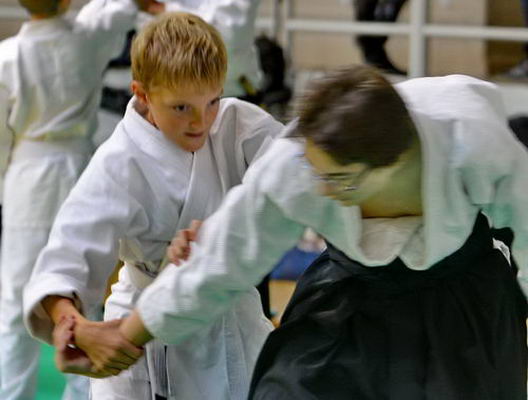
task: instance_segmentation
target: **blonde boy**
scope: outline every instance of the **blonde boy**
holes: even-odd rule
[[[1,258],[0,323],[0,396],[1,400],[32,399],[35,393],[40,344],[30,337],[23,324],[22,309],[22,290],[29,279],[38,254],[45,245],[56,212],[88,161],[93,149],[91,138],[96,128],[96,115],[99,103],[103,72],[106,65],[123,44],[126,32],[133,27],[139,6],[147,9],[151,3],[146,0],[94,0],[84,7],[73,21],[63,17],[70,4],[70,0],[21,0],[20,4],[30,13],[30,20],[23,24],[18,34],[0,43],[0,181],[5,180],[3,203],[3,224]],[[86,399],[88,384],[79,385],[68,384],[64,398]]]
[[[49,243],[40,256],[32,279],[25,292],[26,324],[35,336],[51,343],[55,324],[65,318],[75,318],[75,344],[86,353],[72,350],[70,362],[61,366],[65,371],[80,372],[96,377],[114,375],[141,356],[141,351],[115,335],[108,338],[103,324],[86,319],[92,306],[102,299],[105,284],[118,257],[125,262],[105,309],[105,320],[125,317],[133,308],[136,299],[162,268],[166,248],[176,230],[188,227],[192,220],[202,220],[215,210],[228,190],[241,182],[246,169],[256,156],[282,128],[281,124],[257,107],[236,99],[220,99],[227,63],[225,48],[217,31],[198,17],[183,13],[165,14],[150,24],[136,37],[132,48],[134,96],[124,117],[109,140],[101,146],[61,209],[52,231]],[[210,330],[203,331],[180,347],[166,346],[159,341],[147,346],[144,357],[135,366],[115,377],[92,381],[92,395],[96,400],[167,398],[190,399],[242,399],[246,397],[252,369],[262,343],[271,327],[263,316],[258,293],[254,291],[244,296],[241,302],[221,317]],[[124,343],[125,352],[114,354],[114,364],[103,368],[100,360],[106,357],[106,341]],[[87,368],[87,354],[92,360]]]

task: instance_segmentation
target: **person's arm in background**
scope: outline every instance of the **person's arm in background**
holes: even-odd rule
[[[260,0],[203,0],[195,2],[177,0],[166,3],[166,11],[182,11],[196,14],[215,27],[221,34],[226,45],[229,61],[226,83],[224,88],[226,96],[241,96],[252,93],[260,87],[260,78],[261,74],[257,51],[255,45],[255,24]],[[247,83],[242,84],[241,80]]]
[[[118,56],[122,49],[125,42],[126,34],[135,27],[138,11],[144,11],[154,15],[158,14],[163,11],[162,3],[160,3],[155,0],[92,0],[80,10],[75,19],[76,28],[85,32],[87,36],[97,47],[98,61],[102,72],[112,58]]]
[[[174,0],[169,2],[165,3],[165,10],[169,12],[188,12],[198,15],[212,25],[221,24],[231,24],[233,20],[237,21],[246,20],[247,16],[251,9],[258,7],[259,1],[251,0],[206,0],[191,2]]]

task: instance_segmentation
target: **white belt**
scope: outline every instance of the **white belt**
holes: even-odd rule
[[[73,153],[83,155],[89,155],[93,153],[94,147],[91,141],[85,138],[71,138],[73,139],[49,141],[44,141],[22,140],[18,142],[14,148],[11,156],[13,160],[17,160],[31,158],[41,158],[46,155],[63,154]]]
[[[129,277],[131,283],[139,289],[143,290],[151,284],[156,278],[157,274],[153,274],[151,275],[141,270],[133,264],[126,262],[124,264]]]

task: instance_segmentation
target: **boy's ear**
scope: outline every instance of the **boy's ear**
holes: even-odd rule
[[[134,80],[132,80],[131,85],[131,89],[134,94],[139,101],[145,106],[147,106],[148,105],[147,94],[141,82]]]

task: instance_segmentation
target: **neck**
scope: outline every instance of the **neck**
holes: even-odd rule
[[[421,180],[422,182],[422,162],[420,142],[417,138],[411,146],[399,168],[394,172],[393,177],[389,184],[384,189],[365,201],[360,207],[364,218],[375,217],[389,217],[412,216],[422,215]]]

